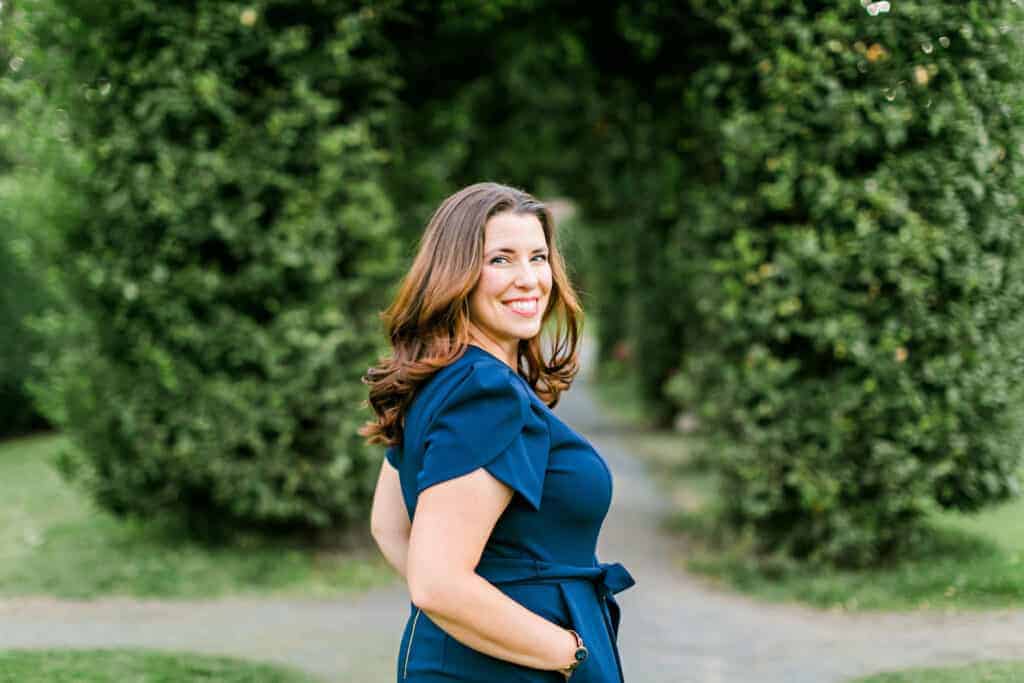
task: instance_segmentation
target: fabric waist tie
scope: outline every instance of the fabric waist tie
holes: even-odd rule
[[[489,557],[484,556],[475,569],[477,574],[495,584],[550,582],[557,582],[569,580],[585,580],[593,583],[605,604],[611,618],[613,631],[617,635],[620,618],[620,609],[612,595],[633,586],[636,581],[621,563],[601,563],[591,566],[582,566],[548,562],[529,558]]]

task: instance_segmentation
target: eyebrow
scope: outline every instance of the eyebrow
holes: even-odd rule
[[[512,254],[516,253],[515,250],[507,247],[503,247],[489,250],[486,254],[499,253],[508,253]],[[531,253],[536,253],[547,252],[548,248],[546,246],[533,249]]]

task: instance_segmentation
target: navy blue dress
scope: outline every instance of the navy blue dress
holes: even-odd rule
[[[546,619],[580,633],[590,653],[571,678],[571,683],[623,683],[617,640],[621,609],[612,595],[636,583],[621,563],[598,563],[596,548],[599,532],[612,500],[612,474],[594,446],[562,422],[541,400],[522,377],[494,355],[470,344],[460,358],[436,373],[420,387],[406,415],[403,447],[388,447],[385,457],[399,471],[404,502],[412,520],[419,493],[433,485],[471,472],[481,466],[516,492],[497,522],[475,571],[511,598]],[[467,683],[565,683],[561,672],[529,668],[476,651],[446,633],[411,601],[397,659],[398,683]]]

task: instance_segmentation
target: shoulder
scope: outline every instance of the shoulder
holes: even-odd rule
[[[414,409],[430,423],[438,413],[467,402],[478,404],[482,407],[498,402],[528,403],[529,399],[524,386],[509,366],[494,357],[474,351],[470,346],[460,357],[431,376],[417,391],[410,412]]]
[[[497,439],[521,430],[529,423],[537,422],[537,417],[533,414],[527,386],[507,364],[488,354],[474,350],[471,346],[466,355],[445,369],[438,385],[433,388],[432,395],[422,417],[423,433],[428,436],[440,433],[458,434],[460,439]]]
[[[424,431],[424,467],[417,477],[418,490],[483,466],[494,476],[522,494],[534,509],[539,508],[549,453],[550,438],[546,421],[532,407],[526,385],[509,366],[496,358],[483,358],[481,354],[475,354],[476,358],[453,370],[451,387],[437,402],[437,406]]]
[[[498,359],[473,354],[467,359],[468,353],[443,370],[446,374],[440,381],[447,388],[437,404],[443,409],[449,409],[460,405],[469,404],[481,409],[496,407],[502,403],[507,410],[514,406],[524,407],[529,403],[525,388],[512,369]]]

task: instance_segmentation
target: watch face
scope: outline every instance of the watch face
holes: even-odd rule
[[[588,652],[585,647],[578,647],[575,653],[575,657],[577,662],[581,663],[587,658]]]

